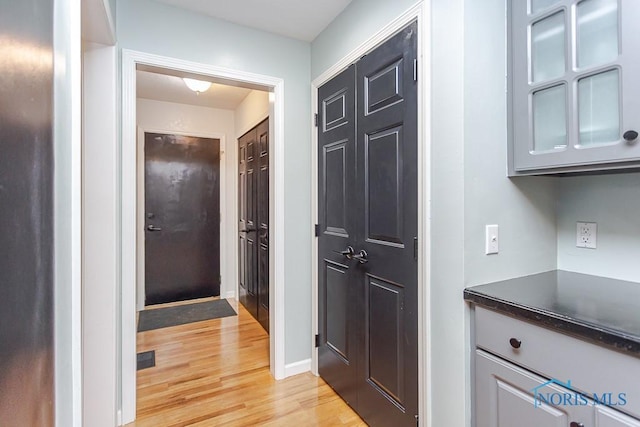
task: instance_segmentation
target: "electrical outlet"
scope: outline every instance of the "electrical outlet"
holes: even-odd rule
[[[576,247],[596,249],[597,245],[597,224],[592,222],[577,222],[576,235]]]
[[[497,254],[499,251],[499,234],[498,225],[486,225],[485,234],[485,254],[489,255],[490,254]]]

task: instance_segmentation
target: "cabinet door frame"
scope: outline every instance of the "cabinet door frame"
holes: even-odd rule
[[[576,63],[577,40],[573,37],[575,33],[574,25],[577,4],[585,0],[560,0],[557,5],[535,14],[527,14],[527,1],[511,0],[508,4],[508,69],[507,73],[508,97],[508,126],[509,142],[508,163],[509,175],[620,168],[628,168],[640,159],[640,138],[630,144],[621,137],[626,130],[640,130],[640,97],[632,96],[640,90],[640,84],[635,76],[640,75],[640,58],[633,52],[639,50],[630,43],[638,37],[634,33],[634,24],[640,16],[640,3],[627,0],[618,0],[619,38],[619,55],[615,60],[578,70]],[[577,91],[578,80],[585,77],[616,69],[619,71],[619,139],[610,143],[588,147],[581,147],[578,140],[579,133]],[[564,10],[565,40],[565,71],[560,77],[536,83],[531,82],[530,69],[530,52],[531,24]],[[536,91],[562,84],[566,87],[565,109],[566,113],[567,144],[566,148],[533,153],[533,126],[532,95]]]
[[[511,391],[514,395],[536,399],[533,395],[529,396],[529,392],[535,387],[543,385],[547,389],[559,394],[567,393],[572,394],[576,391],[567,389],[556,383],[547,384],[547,379],[539,376],[519,366],[498,357],[481,349],[476,349],[473,355],[475,365],[474,408],[474,420],[476,427],[491,427],[499,425],[498,420],[499,413],[491,411],[500,407],[496,396],[490,393],[494,391],[498,392],[491,383],[491,378],[496,378],[496,382],[500,382],[504,390]],[[594,405],[589,399],[583,406],[554,406],[543,403],[534,409],[542,411],[548,414],[556,414],[559,420],[563,413],[566,417],[566,422],[561,425],[569,425],[570,421],[580,422],[586,425],[593,425],[594,413]]]

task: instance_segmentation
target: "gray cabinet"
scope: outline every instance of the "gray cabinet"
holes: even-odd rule
[[[574,392],[556,384],[544,385],[548,381],[542,378],[499,358],[481,350],[476,350],[475,400],[476,410],[476,427],[492,427],[507,426],[530,427],[569,427],[573,421],[577,425],[592,426],[594,417],[593,408],[586,404],[582,406],[552,406],[536,399],[536,390],[546,393],[553,392],[560,396],[567,394],[572,395]]]
[[[638,380],[640,376],[640,359],[545,328],[478,306],[474,306],[473,339],[475,346],[472,359],[474,372],[473,405],[474,409],[473,426],[478,427],[495,427],[508,426],[533,427],[640,427],[640,399]]]
[[[510,108],[509,175],[551,173],[636,167],[640,166],[640,79],[640,39],[637,33],[637,24],[640,20],[640,0],[509,0],[509,98]]]
[[[595,425],[598,427],[640,427],[640,421],[639,421],[621,413],[605,407],[597,407],[595,410]]]

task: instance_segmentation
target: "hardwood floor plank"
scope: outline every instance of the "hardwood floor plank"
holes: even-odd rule
[[[308,372],[276,382],[269,372],[269,336],[241,305],[234,301],[229,301],[239,315],[138,333],[138,352],[156,350],[156,366],[137,372],[137,420],[128,427],[179,427],[196,426],[200,427],[221,426],[239,427],[252,426],[362,426],[366,425],[352,409],[321,379]]]

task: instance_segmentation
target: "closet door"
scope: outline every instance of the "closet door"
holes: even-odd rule
[[[268,119],[258,125],[256,129],[257,145],[257,151],[259,154],[258,164],[257,201],[257,239],[258,281],[257,285],[258,299],[258,320],[265,330],[269,331],[269,122]]]
[[[364,257],[356,263],[358,286],[364,294],[363,302],[358,311],[362,322],[359,379],[359,412],[370,425],[388,426],[415,425],[418,408],[418,384],[417,341],[418,337],[417,256],[417,171],[417,84],[415,74],[417,24],[413,24],[368,54],[357,63],[357,94],[356,197],[358,208],[354,210],[358,241],[354,249]]]
[[[357,407],[356,395],[357,355],[359,340],[357,335],[358,307],[361,297],[354,275],[355,265],[352,259],[356,242],[354,222],[356,218],[353,214],[357,208],[355,202],[355,64],[319,88],[318,171],[318,216],[321,229],[318,241],[319,260],[318,267],[319,336],[321,341],[318,351],[319,374],[353,407]]]
[[[319,89],[318,169],[319,207],[319,321],[320,343],[318,356],[320,374],[370,425],[388,426],[415,425],[418,405],[417,362],[417,189],[417,86],[415,71],[417,25],[413,23]]]
[[[241,137],[238,141],[239,179],[239,301],[265,329],[269,331],[269,121],[266,119]]]
[[[240,272],[239,301],[251,314],[256,320],[258,315],[257,264],[257,218],[256,199],[257,171],[258,163],[256,158],[257,144],[257,138],[256,129],[254,128],[239,139],[239,256]]]

